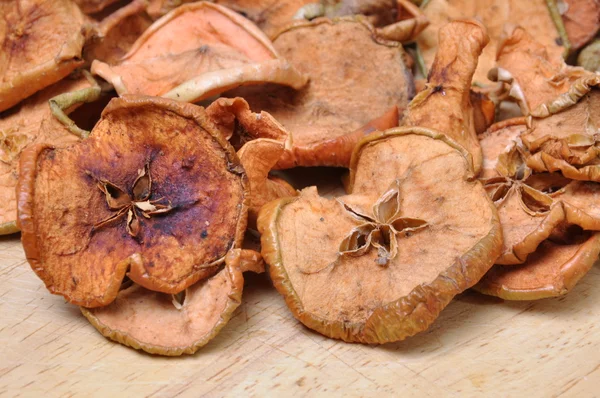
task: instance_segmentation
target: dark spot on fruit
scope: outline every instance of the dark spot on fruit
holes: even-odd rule
[[[555,43],[559,46],[563,46],[563,41],[561,37],[559,37],[555,39]]]
[[[438,85],[433,88],[432,93],[435,93],[442,92],[442,96],[443,95],[445,94],[443,90],[443,86],[442,85]]]
[[[195,156],[192,156],[185,158],[182,160],[181,167],[185,169],[191,169],[193,166],[196,160],[196,158]]]
[[[203,232],[202,230],[201,237],[202,238],[204,239],[208,237],[208,233],[205,229]]]

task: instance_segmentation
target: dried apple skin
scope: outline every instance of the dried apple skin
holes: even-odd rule
[[[305,325],[329,337],[351,342],[378,344],[401,340],[426,329],[455,295],[476,283],[492,265],[495,259],[499,255],[502,243],[502,236],[499,221],[494,207],[477,181],[469,180],[480,192],[478,199],[487,205],[486,212],[490,215],[488,232],[483,235],[482,239],[430,282],[417,284],[408,294],[381,306],[359,310],[366,314],[363,321],[335,320],[325,318],[305,309],[305,303],[294,286],[283,258],[282,239],[279,232],[281,217],[287,206],[294,206],[296,202],[308,198],[311,209],[315,208],[316,223],[330,222],[331,224],[317,226],[325,236],[337,242],[338,227],[347,228],[348,222],[337,218],[333,221],[327,221],[331,214],[316,212],[323,206],[337,206],[334,202],[318,197],[314,191],[304,191],[300,197],[282,199],[267,204],[259,214],[258,226],[261,236],[263,257],[269,266],[269,272],[275,287],[284,296],[286,303],[296,318]],[[355,181],[357,173],[352,173],[357,164],[360,151],[375,145],[377,141],[384,141],[416,131],[430,138],[443,141],[450,147],[449,151],[456,156],[455,150],[459,152],[466,175],[472,174],[467,152],[444,135],[430,130],[413,128],[409,129],[396,129],[374,134],[363,139],[354,152],[351,174],[351,195],[368,195],[374,186],[384,186],[394,174],[393,169],[382,176],[382,181],[372,177],[370,181]],[[333,254],[325,251],[305,254],[316,258],[326,257],[325,264]],[[330,242],[312,242],[311,247],[328,247]],[[366,180],[373,168],[365,167],[361,179]],[[309,222],[306,214],[299,214],[303,223]],[[316,266],[307,260],[306,267]],[[346,282],[352,285],[354,280]],[[347,303],[354,306],[359,304]]]
[[[66,149],[53,149],[42,146],[33,147],[21,159],[22,174],[18,186],[18,221],[22,231],[22,240],[28,261],[52,293],[61,294],[70,302],[88,307],[104,306],[114,300],[126,271],[133,281],[150,289],[174,294],[212,273],[230,249],[240,246],[247,220],[248,188],[247,179],[232,147],[224,139],[200,107],[159,98],[130,96],[111,101],[88,139],[76,146]],[[131,237],[129,215],[115,218],[114,222],[103,225],[103,221],[119,214],[120,210],[108,208],[106,195],[97,186],[104,180],[131,194],[131,185],[146,164],[153,178],[149,201],[173,207],[175,211],[146,217],[136,208],[141,231],[139,236]],[[53,167],[73,168],[59,179],[52,173]],[[44,193],[54,192],[48,200],[40,202],[38,197]],[[53,182],[49,192],[45,178]],[[189,217],[198,221],[191,224]]]

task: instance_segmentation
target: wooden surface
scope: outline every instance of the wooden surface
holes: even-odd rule
[[[0,396],[166,396],[340,396],[435,396],[468,396],[483,392],[487,396],[564,397],[600,397],[600,266],[596,266],[567,297],[533,302],[506,302],[467,292],[452,302],[428,331],[402,342],[380,346],[367,346],[330,340],[305,328],[292,317],[281,298],[264,275],[247,277],[242,304],[221,334],[195,355],[176,358],[154,357],[109,341],[100,335],[82,316],[77,307],[65,304],[61,297],[50,295],[25,261],[18,236],[0,238]]]

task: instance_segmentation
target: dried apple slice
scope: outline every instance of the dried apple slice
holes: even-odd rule
[[[571,181],[559,175],[545,174],[532,175],[530,170],[526,165],[527,152],[520,142],[519,135],[524,126],[517,120],[513,123],[504,123],[497,128],[492,128],[482,136],[481,141],[486,164],[483,183],[497,207],[504,236],[504,244],[501,256],[496,260],[496,264],[520,264],[526,261],[528,255],[534,252],[543,241],[562,232],[566,228],[577,226],[587,230],[600,231],[600,206],[595,205],[600,198],[600,185],[595,183],[587,185],[577,181]]]
[[[274,40],[274,47],[299,71],[310,75],[310,84],[299,91],[281,87],[271,87],[268,91],[261,87],[261,90],[243,89],[233,91],[227,95],[244,97],[254,111],[263,110],[275,117],[293,136],[293,148],[279,163],[278,168],[291,168],[297,166],[338,166],[347,167],[352,149],[361,137],[362,133],[352,134],[374,119],[382,117],[377,123],[381,129],[397,126],[396,108],[404,110],[415,92],[412,77],[403,60],[404,53],[400,43],[378,39],[371,25],[361,19],[343,18],[337,20],[319,19],[309,22],[299,22],[280,33]]]
[[[17,232],[17,201],[15,191],[19,175],[19,159],[24,148],[29,145],[34,144],[48,143],[58,147],[70,145],[78,140],[77,136],[70,133],[68,129],[62,127],[52,116],[48,101],[52,98],[63,93],[80,91],[85,100],[94,94],[87,89],[91,89],[93,82],[84,77],[76,78],[67,78],[44,89],[28,98],[12,109],[3,113],[0,120],[0,235]],[[73,111],[76,107],[70,107],[69,111]]]
[[[417,38],[418,47],[427,67],[432,66],[436,50],[440,47],[438,43],[438,30],[450,20],[465,18],[477,18],[486,26],[490,39],[490,43],[484,50],[473,78],[474,82],[485,85],[490,83],[487,78],[488,71],[495,66],[498,44],[502,37],[505,24],[521,24],[543,43],[551,55],[560,56],[566,53],[569,47],[567,37],[555,4],[554,0],[531,0],[526,2],[519,0],[480,0],[474,1],[466,0],[428,0],[424,6],[423,11],[431,24]]]
[[[473,107],[471,103],[471,81],[478,64],[478,59],[489,40],[484,26],[475,21],[462,21],[461,23],[449,24],[439,29],[439,44],[443,51],[439,51],[434,60],[425,89],[418,94],[412,101],[404,124],[408,126],[422,126],[427,125],[438,131],[443,131],[453,140],[457,142],[470,152],[472,156],[475,175],[480,172],[482,165],[482,156],[475,126]],[[431,109],[435,109],[442,115],[431,118]],[[470,40],[456,40],[456,36],[466,37]]]
[[[327,336],[353,342],[382,343],[400,340],[426,329],[455,295],[476,283],[491,266],[501,247],[501,234],[496,212],[480,184],[473,180],[468,154],[444,136],[422,128],[390,129],[365,138],[357,148],[352,194],[335,200],[320,198],[314,188],[306,188],[297,199],[282,199],[266,205],[259,215],[258,226],[262,236],[262,252],[275,286],[284,297],[294,316],[307,326]],[[436,206],[423,206],[433,202]]]
[[[247,250],[236,249],[229,252],[225,260],[225,267],[212,276],[193,285],[177,296],[154,292],[135,284],[121,291],[113,303],[105,307],[91,309],[81,308],[82,313],[104,336],[125,345],[151,353],[169,356],[194,353],[213,339],[227,323],[241,302],[244,280],[242,273],[246,271],[265,272],[259,253]]]
[[[77,67],[82,64],[81,53],[87,30],[83,15],[77,6],[69,0],[28,0],[24,1],[0,1],[0,35],[2,46],[0,53],[0,111],[10,108],[27,97],[67,76]]]
[[[63,295],[69,302],[88,307],[105,306],[114,300],[125,274],[134,282],[148,289],[175,294],[213,273],[230,249],[239,247],[246,227],[248,188],[246,177],[233,149],[199,107],[170,100],[148,97],[128,96],[110,101],[90,136],[78,145],[63,149],[40,146],[29,148],[21,159],[21,174],[18,188],[18,222],[22,232],[22,241],[28,261],[52,293]]]
[[[474,178],[470,154],[446,135],[422,126],[392,129],[365,137],[356,147],[351,161],[349,194],[333,200],[320,197],[314,187],[303,190],[298,198],[281,199],[267,204],[259,213],[258,228],[261,233],[262,253],[275,286],[284,297],[294,316],[307,326],[327,336],[353,342],[382,343],[400,340],[426,329],[455,295],[475,284],[492,265],[502,246],[501,229],[496,211],[481,184]],[[436,109],[437,102],[431,101],[431,125],[438,126],[436,117],[446,117]],[[455,40],[472,40],[469,35],[455,36]],[[469,22],[452,22],[458,24],[469,26]]]
[[[86,43],[84,50],[84,59],[90,63],[96,59],[111,65],[116,63],[128,52],[135,42],[147,28],[151,25],[152,21],[146,12],[146,4],[145,0],[135,0],[116,11],[100,21],[94,29],[90,38]]]
[[[492,80],[511,84],[509,95],[519,102],[524,115],[528,115],[535,109],[545,103],[553,100],[558,96],[568,91],[573,83],[581,77],[588,75],[588,73],[579,68],[569,68],[561,57],[549,51],[547,47],[536,37],[521,27],[514,27],[507,30],[507,38],[498,46],[497,67],[490,70],[489,75]]]
[[[112,65],[97,61],[92,63],[92,71],[111,83],[120,95],[127,93],[161,96],[187,102],[195,102],[242,85],[259,84],[270,82],[299,88],[306,84],[307,78],[301,75],[284,60],[280,58],[267,37],[251,22],[227,8],[206,2],[186,4],[170,12],[147,29],[118,64]]]
[[[572,243],[560,244],[549,241],[543,242],[524,264],[513,266],[495,265],[474,288],[479,292],[509,300],[534,300],[564,295],[568,293],[576,284],[592,267],[598,258],[600,251],[600,232],[590,234],[581,234],[578,239],[572,239]]]
[[[594,37],[600,28],[600,3],[596,0],[559,0],[558,3],[565,29],[573,50],[579,49]]]

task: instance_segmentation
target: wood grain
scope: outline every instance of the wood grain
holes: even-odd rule
[[[0,396],[43,396],[47,397],[98,396],[196,397],[201,396],[340,396],[468,396],[484,392],[488,396],[591,397],[600,394],[600,269],[598,264],[567,297],[531,302],[505,302],[469,292],[457,297],[428,331],[403,342],[381,346],[349,344],[325,338],[305,328],[293,318],[265,275],[247,277],[243,303],[219,336],[195,355],[176,358],[154,357],[106,340],[83,318],[77,307],[66,304],[61,297],[50,295],[28,266],[17,236],[0,238]]]

